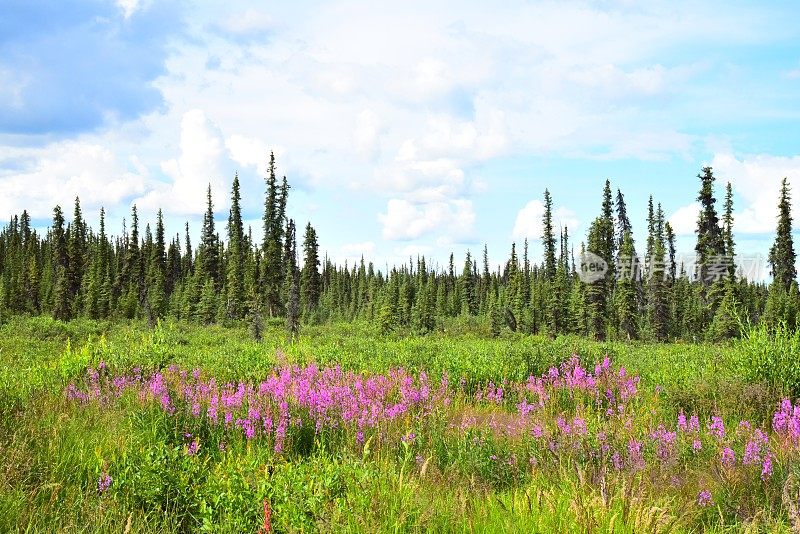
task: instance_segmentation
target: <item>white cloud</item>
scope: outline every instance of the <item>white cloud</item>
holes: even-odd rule
[[[224,30],[231,33],[239,35],[247,35],[262,32],[267,32],[273,29],[274,21],[270,15],[260,10],[250,8],[240,12],[234,13],[227,17],[220,23],[220,27]]]
[[[349,267],[359,263],[363,256],[366,263],[373,259],[376,248],[375,242],[369,241],[364,242],[346,243],[337,250],[332,252],[331,259],[339,265],[343,265],[346,261]]]
[[[798,213],[800,194],[800,156],[787,157],[766,155],[756,155],[738,159],[730,153],[715,154],[711,165],[720,184],[730,181],[734,190],[744,202],[744,206],[735,210],[734,230],[738,233],[767,233],[775,231],[780,185],[784,177],[788,178],[790,187],[794,193],[793,198],[794,213]],[[723,195],[718,191],[718,199]]]
[[[519,239],[523,239],[527,238],[530,240],[540,239],[543,234],[543,226],[542,222],[545,211],[545,206],[541,200],[536,199],[530,201],[518,212],[512,233],[512,237]],[[553,210],[553,219],[554,231],[558,232],[558,229],[566,226],[569,231],[573,236],[580,223],[575,213],[564,207],[558,207]]]
[[[459,242],[471,239],[475,219],[475,215],[471,200],[459,199],[449,201],[415,204],[403,199],[390,199],[387,204],[386,211],[378,216],[379,220],[383,225],[383,238],[391,240],[411,240],[430,235],[438,235],[442,242]]]
[[[382,127],[379,118],[375,112],[370,109],[366,109],[357,114],[354,135],[354,144],[356,152],[363,157],[367,159],[373,159],[378,155],[379,147],[379,139],[382,132]]]
[[[679,236],[684,236],[693,234],[697,227],[697,223],[701,207],[699,203],[695,202],[691,204],[677,209],[669,218],[668,221],[672,227],[675,234]]]
[[[227,158],[222,134],[218,127],[208,119],[203,111],[195,109],[184,113],[181,123],[180,146],[180,157],[161,162],[161,170],[172,180],[168,183],[157,184],[149,192],[137,201],[142,208],[152,210],[163,208],[174,214],[197,214],[205,211],[207,187],[211,185],[215,212],[223,211],[227,204],[227,189],[232,176],[232,167]]]
[[[124,18],[128,19],[138,10],[143,6],[141,0],[117,0],[116,3],[118,7],[122,10]]]
[[[8,162],[21,162],[21,170],[0,171],[0,213],[16,213],[25,208],[33,218],[49,218],[56,203],[60,205],[68,214],[76,196],[80,197],[84,210],[113,206],[145,191],[149,180],[146,170],[137,159],[133,158],[126,163],[119,160],[114,153],[105,146],[86,141],[65,141],[51,144],[39,149],[26,149],[0,148],[0,169]]]

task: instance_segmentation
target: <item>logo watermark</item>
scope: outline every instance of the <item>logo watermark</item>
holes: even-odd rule
[[[710,256],[701,264],[699,255],[693,254],[676,254],[673,266],[668,258],[662,260],[651,257],[647,258],[638,256],[618,256],[613,263],[613,275],[616,280],[650,280],[654,278],[671,279],[674,273],[674,277],[687,276],[690,280],[711,283],[722,280],[732,271],[737,278],[744,278],[751,281],[765,281],[765,260],[763,254],[748,254],[732,256],[722,255]],[[612,274],[609,263],[599,255],[590,251],[584,251],[580,256],[577,271],[578,277],[585,283],[590,284],[601,280]]]

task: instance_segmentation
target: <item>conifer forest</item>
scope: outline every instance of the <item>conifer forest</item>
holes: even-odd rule
[[[636,247],[623,193],[606,181],[598,197],[598,213],[584,239],[554,224],[551,193],[543,191],[542,258],[529,257],[529,243],[513,244],[504,264],[492,268],[487,253],[455,259],[438,271],[422,256],[384,272],[364,257],[357,265],[338,265],[320,255],[320,237],[310,222],[299,228],[286,207],[291,187],[271,154],[265,184],[262,243],[243,226],[239,177],[232,178],[227,225],[217,228],[210,186],[199,243],[192,244],[188,222],[180,233],[165,228],[161,210],[155,221],[140,221],[135,204],[120,236],[109,234],[103,210],[98,221],[86,221],[77,197],[69,221],[61,206],[54,206],[51,227],[38,233],[26,211],[12,217],[0,236],[3,460],[0,513],[3,530],[281,531],[406,530],[557,531],[725,531],[750,525],[766,531],[797,529],[800,443],[800,385],[798,300],[789,185],[785,179],[776,202],[776,232],[768,259],[772,282],[748,279],[737,264],[731,186],[720,188],[709,166],[699,172],[695,262],[690,267],[676,257],[675,234],[656,199],[648,198],[647,240]],[[724,191],[721,211],[717,211],[718,188]]]
[[[366,533],[553,534],[800,533],[800,292],[796,244],[800,195],[800,12],[796,3],[588,0],[480,2],[214,2],[130,0],[0,1],[0,534]]]

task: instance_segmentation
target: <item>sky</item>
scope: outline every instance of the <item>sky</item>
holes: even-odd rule
[[[647,198],[652,194],[678,233],[678,252],[693,251],[700,168],[713,166],[720,209],[726,181],[734,186],[736,252],[765,259],[774,234],[779,184],[787,176],[800,203],[800,11],[796,2],[599,1],[595,2],[445,2],[174,2],[151,0],[2,0],[0,12],[0,218],[27,209],[38,227],[47,228],[57,203],[71,216],[74,198],[79,195],[86,218],[96,229],[101,205],[108,212],[108,231],[118,234],[134,203],[146,222],[162,207],[169,233],[180,233],[186,220],[197,237],[210,183],[219,231],[224,233],[233,174],[240,176],[246,222],[259,240],[269,151],[275,152],[279,176],[286,175],[292,187],[288,210],[299,226],[312,222],[325,254],[337,261],[357,261],[362,255],[382,268],[423,254],[443,268],[452,250],[460,265],[467,250],[479,255],[486,243],[493,266],[507,258],[512,243],[530,239],[531,255],[539,261],[544,188],[552,192],[557,223],[567,226],[576,248],[599,211],[605,179],[624,193],[638,243],[645,239]]]

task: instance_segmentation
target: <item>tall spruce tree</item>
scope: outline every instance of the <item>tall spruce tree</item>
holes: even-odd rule
[[[244,317],[245,311],[245,256],[248,252],[245,241],[241,210],[241,198],[238,172],[234,177],[231,194],[231,206],[227,225],[228,241],[228,256],[226,278],[227,300],[227,313],[230,318],[237,319]]]
[[[263,290],[267,313],[273,317],[281,313],[282,302],[281,293],[284,273],[283,258],[283,236],[285,203],[288,192],[288,185],[284,190],[277,184],[274,153],[271,152],[266,180],[267,188],[263,220],[264,230],[263,245],[263,255],[261,265],[261,283]]]
[[[202,271],[203,280],[211,280],[215,293],[221,289],[220,270],[219,246],[215,229],[214,214],[211,188],[210,183],[207,189],[207,199],[206,210],[204,215],[199,254],[200,267]]]
[[[555,250],[556,244],[556,239],[554,235],[553,220],[553,203],[549,190],[546,189],[544,193],[544,210],[542,232],[543,230],[542,241],[544,252],[544,260],[545,278],[552,281],[555,277],[556,271],[556,254]]]
[[[778,221],[775,240],[769,252],[768,261],[770,265],[773,280],[782,287],[784,291],[788,291],[792,283],[796,281],[797,274],[795,265],[796,255],[793,244],[791,206],[791,197],[787,178],[783,178],[781,186],[778,208]]]
[[[289,219],[285,236],[287,245],[284,260],[286,267],[286,273],[284,279],[285,283],[286,303],[286,325],[290,340],[294,340],[299,333],[300,323],[300,302],[299,271],[297,263],[295,224],[293,220]]]
[[[711,262],[718,262],[721,256],[725,255],[723,235],[715,205],[714,186],[715,178],[711,167],[706,166],[698,176],[701,181],[701,187],[697,199],[700,204],[700,211],[696,230],[697,240],[695,250],[697,254],[697,279],[705,286],[709,285],[713,280],[710,272]]]
[[[68,255],[63,213],[60,206],[55,206],[53,213],[53,222],[51,230],[53,278],[52,307],[54,318],[62,320],[70,320],[71,312],[68,273]]]
[[[301,275],[301,300],[304,311],[309,312],[316,310],[319,304],[322,287],[321,278],[319,271],[320,264],[319,253],[319,245],[317,235],[310,222],[306,225],[303,243],[304,260]]]
[[[475,281],[473,277],[473,267],[471,255],[469,251],[467,251],[463,270],[460,278],[461,288],[461,313],[465,315],[475,315],[477,312],[477,302],[475,290]]]

